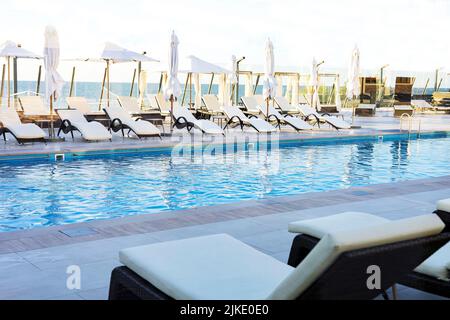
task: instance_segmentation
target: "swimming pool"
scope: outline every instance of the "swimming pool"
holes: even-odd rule
[[[176,156],[167,151],[82,157],[59,162],[44,160],[0,161],[0,232],[102,219],[219,204],[266,197],[345,188],[365,185],[446,175],[450,175],[450,139],[444,134],[434,139],[378,141],[374,140],[340,143],[330,141],[308,145],[303,142],[281,143],[279,148],[272,147],[267,150],[251,144],[247,145],[245,149],[224,153]]]

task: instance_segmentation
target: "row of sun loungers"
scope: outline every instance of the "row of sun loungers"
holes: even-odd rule
[[[120,132],[124,135],[132,133],[139,138],[157,136],[161,137],[161,132],[152,122],[145,119],[145,115],[155,115],[155,111],[161,117],[170,116],[170,107],[160,94],[148,98],[160,111],[151,110],[143,111],[137,99],[133,97],[118,97],[118,105],[106,107],[101,111],[93,111],[84,97],[67,97],[68,109],[57,109],[52,116],[45,106],[41,98],[37,96],[27,96],[19,98],[22,113],[25,118],[31,117],[32,121],[50,121],[49,117],[58,117],[62,120],[58,133],[70,134],[73,138],[73,132],[78,131],[84,139],[91,141],[110,140],[112,137],[100,122],[89,121],[93,119],[109,120],[109,131]],[[320,114],[307,105],[291,106],[284,97],[276,97],[269,109],[268,115],[266,106],[262,101],[262,97],[243,97],[242,100],[247,110],[243,112],[238,106],[221,106],[216,96],[206,95],[202,98],[206,112],[210,116],[222,115],[227,121],[223,129],[211,120],[203,119],[197,119],[188,108],[175,103],[173,114],[174,126],[180,129],[185,128],[190,131],[194,128],[206,134],[224,134],[224,128],[239,126],[242,130],[246,127],[250,127],[260,133],[269,133],[274,132],[284,124],[298,130],[312,130],[314,124],[327,123],[332,127],[338,129],[349,129],[350,125],[339,117]],[[1,133],[6,140],[6,133],[12,133],[20,143],[42,140],[42,130],[38,130],[34,124],[24,124],[20,127],[8,128],[12,123],[8,118],[15,117],[15,124],[21,123],[17,114],[14,110],[0,114],[0,121],[2,125]],[[34,130],[32,136],[24,131]]]
[[[394,221],[365,213],[349,212],[316,219],[299,221],[289,224],[288,231],[297,234],[292,243],[288,265],[245,244],[226,234],[219,234],[160,243],[124,249],[119,252],[119,260],[124,265],[114,269],[111,275],[109,298],[113,300],[122,299],[180,299],[227,300],[298,299],[302,300],[321,299],[372,299],[380,295],[388,298],[386,291],[397,283],[450,298],[450,199],[438,201],[438,209],[435,213]],[[377,270],[381,273],[376,285],[370,287],[368,279]]]

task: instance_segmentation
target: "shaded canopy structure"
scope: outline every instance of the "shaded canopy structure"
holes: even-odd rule
[[[7,89],[8,103],[8,107],[10,107],[11,93],[10,83],[11,79],[10,71],[11,67],[11,58],[17,58],[38,59],[42,59],[42,56],[34,53],[30,51],[23,48],[12,41],[5,41],[0,47],[0,57],[6,58],[7,68]],[[1,88],[2,93],[0,99],[3,97],[3,93],[4,79],[2,79]]]

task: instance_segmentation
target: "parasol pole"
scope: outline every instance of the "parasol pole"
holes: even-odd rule
[[[7,93],[8,97],[7,103],[8,109],[10,106],[10,74],[10,58],[8,55],[7,60]]]
[[[130,93],[130,97],[132,97],[134,89],[135,80],[136,76],[136,70],[135,68],[133,74],[132,79]],[[139,70],[139,76],[141,72]],[[138,83],[139,85],[139,81],[140,81],[138,78]]]
[[[1,81],[0,96],[0,108],[2,105],[2,101],[4,92],[4,88],[5,72],[5,66],[6,68],[5,64],[3,64],[2,69],[2,77]]]
[[[39,94],[40,88],[41,77],[42,65],[39,65],[38,72],[38,76],[36,86],[36,96],[40,95]]]
[[[69,97],[72,97],[73,93],[74,85],[75,74],[76,68],[75,65],[72,70],[71,82],[70,87],[69,93]]]
[[[109,108],[110,104],[110,61],[108,58],[107,63],[106,71],[107,79],[107,105]]]
[[[99,107],[98,111],[102,111],[101,110],[102,101],[104,93],[104,89],[106,78],[107,72],[107,68],[105,68],[105,69],[102,82],[101,91],[99,102]]]
[[[173,110],[174,98],[173,94],[171,94],[170,99],[171,108],[170,123],[170,131],[172,135],[173,129]]]

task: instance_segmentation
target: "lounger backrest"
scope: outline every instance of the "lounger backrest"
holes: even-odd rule
[[[313,108],[308,105],[305,105],[303,104],[298,106],[298,109],[303,116],[308,116],[312,114],[317,115],[318,117],[318,113]]]
[[[271,299],[296,299],[327,271],[338,258],[342,254],[351,251],[360,249],[371,248],[383,245],[435,235],[441,232],[445,226],[438,216],[433,214],[430,214],[411,218],[392,221],[361,229],[338,232],[324,236],[303,261],[294,269],[290,275],[281,282],[268,298]],[[361,268],[366,272],[368,266],[375,263],[371,261],[368,265]],[[356,266],[352,266],[353,271]]]
[[[177,106],[175,107],[174,108],[174,117],[177,119],[181,117],[184,117],[188,122],[195,123],[197,120],[189,110],[184,106]]]
[[[280,108],[282,110],[286,112],[289,111],[298,111],[295,107],[290,104],[287,99],[281,96],[276,96],[274,99],[276,103]]]
[[[206,95],[202,96],[202,99],[208,111],[213,112],[222,112],[222,107],[219,102],[216,96],[214,95],[208,94],[210,95]]]
[[[0,122],[2,126],[7,127],[11,125],[20,125],[21,123],[19,116],[14,108],[9,108],[2,110],[0,108]]]
[[[138,99],[136,97],[124,96],[120,96],[116,99],[118,99],[119,103],[122,107],[124,109],[129,112],[134,113],[138,113],[142,112],[141,108],[140,107]]]
[[[302,105],[309,105],[309,103],[305,96],[304,95],[300,95],[299,98],[299,104]]]
[[[61,119],[62,120],[68,120],[73,123],[85,123],[88,121],[87,120],[82,113],[82,112],[76,109],[59,109],[58,108],[57,113]]]
[[[253,96],[255,100],[258,105],[262,105],[264,104],[265,106],[266,102],[263,96],[263,95],[253,95]]]
[[[66,100],[70,109],[76,109],[83,113],[83,114],[87,114],[91,112],[93,112],[92,111],[86,98],[84,97],[67,97]]]
[[[104,109],[105,111],[108,115],[111,120],[118,119],[119,119],[123,122],[132,120],[131,116],[121,107],[117,106],[111,106],[109,107]]]
[[[249,112],[260,112],[260,110],[258,106],[260,105],[258,102],[256,97],[254,96],[244,96],[240,98],[246,108]]]
[[[269,103],[269,115],[273,115],[278,118],[280,119],[284,117],[279,113],[279,111],[278,110],[274,108],[272,103]],[[265,105],[258,105],[258,109],[263,115],[267,117],[267,106]]]
[[[170,111],[170,102],[165,100],[165,99],[162,93],[159,93],[154,96],[154,100],[156,103],[161,112],[165,113],[169,113]],[[174,101],[174,106],[178,104],[176,103],[178,102]]]
[[[247,121],[249,120],[247,117],[238,107],[234,106],[224,106],[223,109],[223,111],[228,118],[230,119],[234,117],[237,117],[243,121]]]
[[[45,105],[43,100],[42,97],[38,96],[21,96],[23,97],[19,97],[19,100],[25,115],[46,115],[50,114],[49,110]]]

